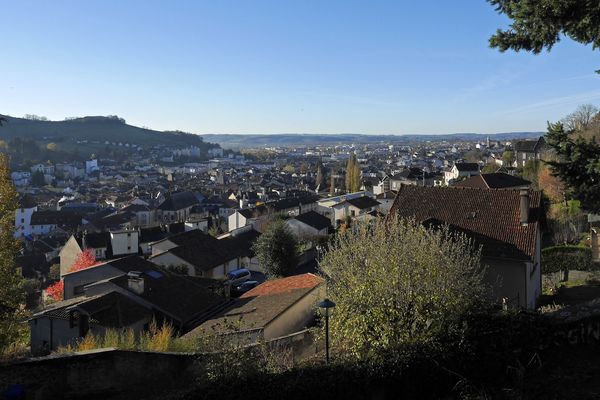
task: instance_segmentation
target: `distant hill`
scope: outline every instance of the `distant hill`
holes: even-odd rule
[[[163,132],[129,125],[122,119],[115,116],[106,117],[102,116],[90,116],[60,121],[36,120],[4,116],[7,121],[0,130],[0,139],[9,140],[16,137],[33,139],[37,141],[70,142],[81,140],[105,142],[119,142],[140,145],[146,147],[160,144],[177,147],[184,147],[192,145],[200,147],[206,146],[201,136],[182,132]]]
[[[490,135],[473,133],[431,134],[417,135],[413,134],[403,135],[377,135],[355,134],[251,134],[244,135],[234,134],[208,134],[203,136],[207,140],[219,144],[223,147],[235,149],[249,147],[304,145],[331,144],[329,145],[342,144],[399,143],[405,143],[417,141],[438,141],[442,140],[455,141],[467,141],[484,140],[489,136],[491,140],[498,140],[503,141],[519,139],[536,138],[544,135],[544,132],[511,132],[507,133],[499,133]]]

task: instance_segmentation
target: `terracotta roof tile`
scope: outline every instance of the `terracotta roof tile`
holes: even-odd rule
[[[293,290],[300,289],[312,288],[317,286],[323,282],[322,278],[316,275],[309,273],[304,273],[306,274],[292,276],[268,281],[243,294],[240,298],[247,298],[251,297],[275,295],[293,291]]]
[[[535,252],[537,235],[544,214],[540,191],[529,190],[530,205],[529,220],[527,225],[521,225],[520,220],[520,190],[498,190],[471,188],[403,186],[399,191],[389,214],[397,213],[402,217],[415,219],[420,223],[432,220],[436,220],[467,232],[471,232],[485,238],[488,243],[499,242],[507,244],[513,248],[513,253],[532,258]]]

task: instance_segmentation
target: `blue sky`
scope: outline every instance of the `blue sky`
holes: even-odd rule
[[[375,133],[388,134],[474,132],[488,133],[512,131],[545,130],[547,120],[558,120],[584,102],[600,105],[600,76],[592,72],[600,67],[599,52],[565,39],[550,52],[535,56],[528,53],[500,53],[488,47],[488,37],[499,27],[507,27],[508,21],[482,0],[432,1],[337,1],[333,0],[271,1],[248,0],[188,1],[16,1],[0,0],[0,113],[16,116],[33,113],[57,120],[72,116],[117,114],[133,124],[161,130],[176,129],[198,133]]]

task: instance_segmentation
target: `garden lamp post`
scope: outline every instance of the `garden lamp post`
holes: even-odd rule
[[[326,334],[325,338],[326,356],[326,363],[329,363],[329,319],[330,309],[334,308],[336,305],[334,302],[326,298],[326,299],[317,304],[318,308],[324,309],[325,317],[325,326]]]

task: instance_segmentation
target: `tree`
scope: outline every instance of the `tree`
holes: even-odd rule
[[[345,184],[347,192],[351,193],[359,191],[361,186],[361,171],[355,153],[352,154],[348,160],[346,168],[346,184]]]
[[[58,149],[58,145],[55,143],[52,142],[47,144],[46,149],[50,151],[57,151]]]
[[[487,174],[488,173],[494,173],[498,170],[498,166],[493,162],[492,162],[485,164],[481,171],[481,173]]]
[[[90,267],[96,264],[96,260],[94,252],[90,249],[86,249],[79,255],[73,264],[69,269],[68,272],[73,272],[82,270]],[[62,279],[46,288],[46,294],[52,298],[56,301],[61,301],[64,297],[64,281]]]
[[[59,301],[63,300],[64,296],[64,279],[63,281],[62,279],[51,285],[45,289],[47,295],[51,297],[54,301]]]
[[[596,107],[590,104],[585,104],[579,106],[575,111],[563,119],[563,125],[567,131],[577,131],[582,132],[588,129],[594,118],[599,112],[600,110]]]
[[[290,174],[294,174],[295,172],[295,167],[293,165],[289,164],[288,164],[283,167],[283,172]]]
[[[16,258],[20,248],[20,243],[13,237],[15,212],[17,208],[17,193],[11,181],[9,163],[6,155],[0,153],[0,352],[4,352],[18,338],[20,325],[19,319],[23,316],[23,304],[25,297],[21,277],[17,269]]]
[[[546,143],[556,152],[557,161],[547,161],[553,174],[561,179],[564,184],[571,189],[574,198],[580,201],[581,208],[592,213],[600,213],[600,145],[594,140],[588,141],[580,136],[574,138],[573,132],[566,131],[562,122],[548,123],[548,130],[546,136]]]
[[[478,149],[474,149],[467,151],[464,156],[465,160],[471,163],[478,163],[482,158],[482,152]]]
[[[86,269],[96,264],[96,258],[94,252],[90,249],[86,249],[79,255],[69,270],[69,272],[73,272],[81,270]]]
[[[504,151],[502,156],[503,162],[503,164],[506,164],[506,166],[510,166],[509,167],[513,165],[515,161],[515,156],[514,152],[510,150],[505,150],[507,151]]]
[[[257,239],[253,246],[253,250],[255,253],[260,266],[265,270],[268,277],[273,278],[288,275],[297,267],[297,242],[294,236],[286,225],[284,220],[279,217],[270,222],[263,234]]]
[[[5,117],[1,117],[0,115],[0,125],[1,127],[4,123],[8,122],[6,118]]]
[[[460,235],[451,233],[448,228],[430,230],[415,222],[394,217],[385,222],[380,220],[373,226],[361,224],[336,236],[320,263],[320,269],[328,278],[327,292],[329,297],[337,304],[334,317],[329,320],[333,343],[344,352],[360,360],[380,360],[388,357],[404,345],[433,343],[450,334],[461,325],[461,319],[483,301],[485,289],[482,279],[484,270],[480,262],[480,254],[467,239]]]
[[[540,167],[540,161],[535,159],[529,159],[525,164],[522,170],[521,174],[523,178],[532,182],[533,187],[538,188],[538,175]]]
[[[31,178],[31,182],[33,186],[35,186],[40,187],[45,185],[45,180],[43,172],[39,171],[35,171],[32,175]]]
[[[335,178],[333,174],[333,172],[330,176],[330,185],[329,194],[333,196],[333,194],[334,196],[336,191],[335,182]]]
[[[549,167],[545,165],[541,165],[538,171],[538,175],[537,180],[539,189],[543,190],[544,193],[553,204],[560,203],[565,200],[565,188],[563,183],[559,177],[553,175]]]
[[[509,49],[517,52],[523,50],[537,54],[545,49],[549,51],[560,40],[560,36],[563,35],[585,45],[592,44],[592,49],[597,49],[600,45],[600,36],[597,31],[600,24],[600,4],[596,1],[570,0],[538,0],[534,1],[496,0],[488,0],[500,14],[504,14],[513,21],[508,30],[498,29],[496,33],[489,38],[490,46],[504,52]]]
[[[321,161],[320,160],[317,162],[316,177],[316,182],[315,180],[316,187],[319,187],[319,189],[323,189],[324,181],[323,166]]]

